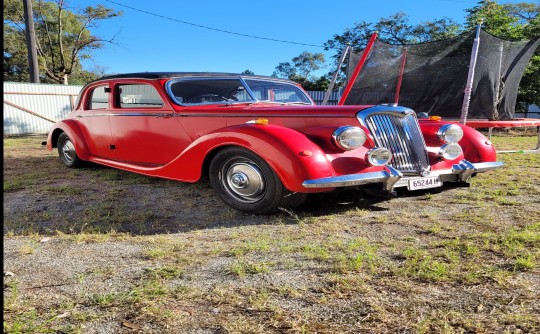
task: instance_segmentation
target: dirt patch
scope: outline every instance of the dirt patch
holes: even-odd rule
[[[58,161],[56,152],[47,152],[40,144],[45,138],[33,137],[4,140],[4,331],[14,333],[56,332],[111,333],[262,333],[307,332],[330,333],[387,332],[420,333],[433,332],[534,332],[540,330],[540,266],[540,154],[515,154],[499,155],[506,168],[475,177],[472,187],[402,195],[392,199],[380,199],[355,190],[311,196],[300,209],[269,216],[253,216],[234,211],[221,203],[207,183],[189,184],[147,177],[93,165],[80,169],[66,169]],[[524,144],[523,137],[498,137],[505,149]]]

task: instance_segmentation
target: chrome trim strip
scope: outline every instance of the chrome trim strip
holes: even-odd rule
[[[92,114],[80,115],[75,116],[78,118],[94,117],[113,116],[130,116],[128,117],[137,116],[141,116],[162,117],[175,117],[175,114],[171,113],[90,113]]]
[[[387,182],[387,186],[391,189],[393,186],[402,176],[400,172],[388,166],[387,170],[383,171],[358,174],[352,174],[339,176],[327,177],[318,179],[306,180],[301,184],[306,188],[324,188],[343,187],[360,185],[383,182]]]
[[[343,187],[359,185],[382,182],[386,181],[391,175],[386,171],[381,171],[379,172],[373,172],[361,174],[355,174],[331,177],[322,178],[318,179],[307,180],[302,183],[303,187],[308,188],[322,188]]]
[[[482,163],[475,163],[471,164],[474,166],[476,172],[485,172],[493,170],[504,166],[504,163],[502,162],[486,162]]]
[[[86,117],[109,116],[149,116],[160,117],[164,116],[177,117],[217,117],[232,118],[236,117],[241,118],[252,118],[256,117],[273,118],[300,118],[298,117],[307,118],[348,118],[353,119],[355,118],[347,115],[325,114],[279,114],[280,115],[272,114],[244,114],[236,113],[210,114],[202,113],[198,114],[194,113],[98,113],[92,113],[92,115],[90,110],[88,115],[77,115],[76,118]]]

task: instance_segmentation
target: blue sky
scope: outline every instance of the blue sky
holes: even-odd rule
[[[279,0],[267,1],[153,0],[114,0],[115,3],[104,0],[74,0],[69,3],[72,8],[80,8],[101,3],[108,7],[123,11],[123,16],[101,22],[92,32],[101,38],[108,39],[117,34],[116,41],[120,45],[108,45],[93,53],[93,59],[84,63],[86,70],[98,65],[106,69],[106,73],[122,73],[148,71],[209,71],[238,73],[248,69],[260,75],[271,75],[277,65],[281,62],[289,61],[303,51],[325,53],[328,64],[332,64],[331,57],[336,51],[326,51],[321,47],[284,43],[252,38],[210,30],[147,14],[124,7],[118,3],[177,20],[237,33],[314,45],[322,45],[335,34],[339,34],[359,21],[373,22],[402,10],[409,15],[411,24],[446,17],[461,23],[466,15],[465,9],[474,7],[477,1],[469,0],[388,0],[368,1],[364,0],[338,1],[289,1]],[[322,74],[334,69],[328,68],[318,74]],[[516,3],[520,1],[503,1]]]

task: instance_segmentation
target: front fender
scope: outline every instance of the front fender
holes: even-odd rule
[[[195,182],[200,179],[205,159],[212,156],[218,149],[228,146],[238,146],[251,150],[265,160],[276,173],[286,188],[292,191],[311,192],[325,191],[330,189],[306,189],[301,185],[304,180],[334,176],[334,171],[323,150],[303,134],[290,128],[272,125],[243,124],[220,129],[201,137],[195,141],[174,160],[162,168],[160,173],[165,177],[178,179],[189,182]]]
[[[486,138],[483,134],[472,128],[467,126],[460,125],[464,131],[464,135],[459,143],[463,150],[465,159],[472,163],[479,162],[497,162],[496,151],[491,141]]]
[[[78,157],[83,160],[88,160],[90,156],[86,141],[82,132],[79,126],[76,121],[71,119],[68,119],[55,123],[49,131],[47,140],[46,149],[50,151],[57,147],[57,141],[59,136],[62,132],[66,133],[73,143]]]
[[[429,121],[421,121],[420,124],[427,146],[439,147],[443,144],[437,136],[436,134],[440,127],[446,124],[455,124],[461,127],[464,133],[463,137],[458,144],[463,148],[464,158],[470,162],[496,162],[496,151],[491,142],[481,133],[471,127],[453,122]]]

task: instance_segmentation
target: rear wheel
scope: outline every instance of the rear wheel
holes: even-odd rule
[[[70,168],[76,168],[82,166],[83,162],[78,156],[76,152],[74,144],[71,140],[65,133],[61,133],[58,138],[57,145],[59,156],[60,161],[66,166]]]
[[[234,209],[255,214],[267,214],[275,212],[281,207],[292,208],[301,204],[305,198],[305,194],[291,192],[284,187],[280,179],[264,160],[252,152],[243,148],[231,147],[218,152],[211,162],[209,172],[210,183],[222,201]]]

